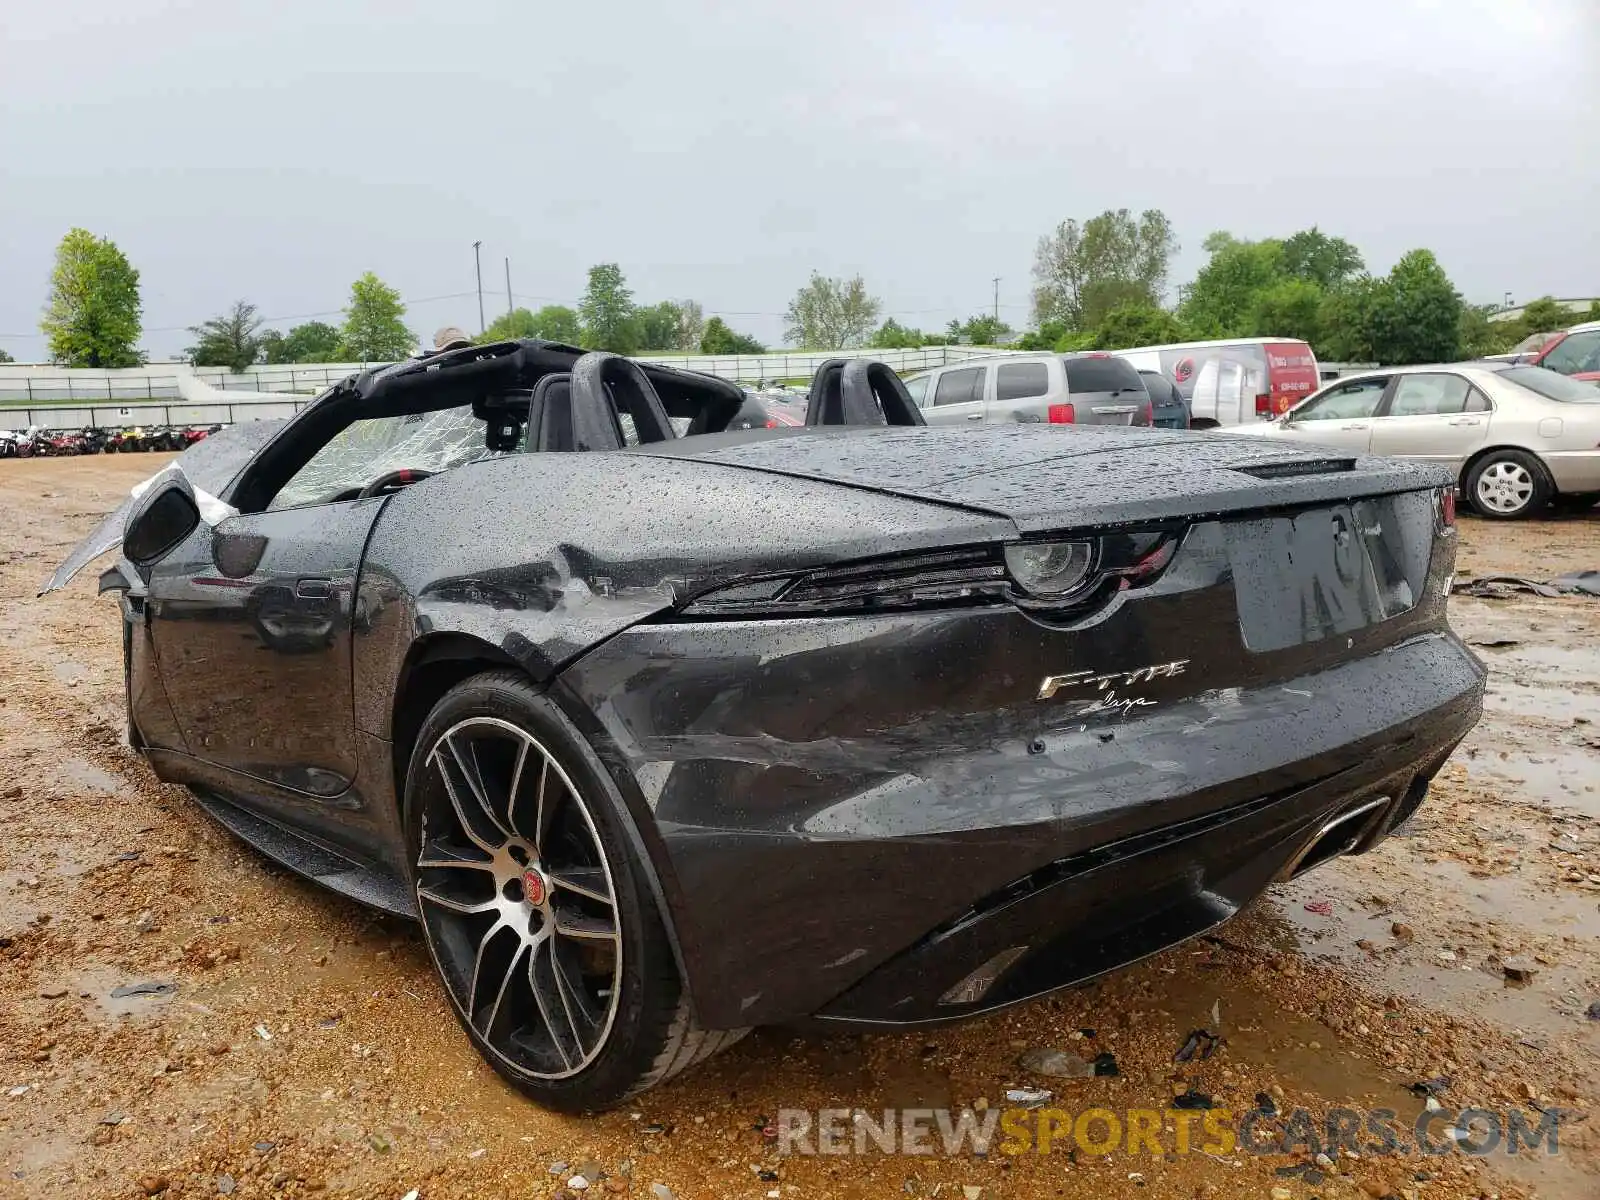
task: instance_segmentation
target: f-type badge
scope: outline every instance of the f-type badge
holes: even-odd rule
[[[1127,687],[1161,678],[1168,678],[1182,674],[1191,660],[1178,660],[1165,663],[1148,665],[1129,671],[1117,671],[1098,674],[1092,671],[1082,671],[1044,677],[1036,697],[1041,700],[1050,699],[1063,689],[1086,688],[1092,687],[1100,693],[1118,687]]]

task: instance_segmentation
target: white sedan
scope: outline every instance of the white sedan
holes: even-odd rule
[[[1322,445],[1350,453],[1387,455],[1449,467],[1456,473],[1461,496],[1482,516],[1499,519],[1527,518],[1552,503],[1562,509],[1586,509],[1600,499],[1600,387],[1538,367],[1477,362],[1388,368],[1340,378],[1315,393],[1277,420],[1236,427],[1230,433],[1280,438],[1298,445]]]

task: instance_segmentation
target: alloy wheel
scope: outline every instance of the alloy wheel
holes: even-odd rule
[[[416,896],[431,948],[454,1004],[493,1053],[519,1075],[542,1080],[563,1079],[586,1069],[604,1049],[616,1015],[622,972],[622,939],[611,865],[585,800],[556,759],[538,740],[515,724],[493,717],[470,717],[454,724],[434,742],[425,761],[431,785],[423,793]]]
[[[1503,460],[1494,463],[1480,473],[1475,488],[1475,501],[1498,513],[1507,514],[1519,511],[1530,503],[1535,490],[1535,482],[1530,472],[1522,465],[1513,461]]]

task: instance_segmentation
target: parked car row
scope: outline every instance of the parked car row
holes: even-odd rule
[[[1010,354],[971,359],[910,377],[905,383],[930,424],[994,421],[1026,423],[1140,425],[1164,428],[1232,428],[1282,415],[1318,388],[1319,370],[1315,354],[1305,341],[1277,338],[1246,338],[1130,348],[1105,352]]]
[[[73,430],[47,430],[34,426],[19,432],[0,430],[0,457],[64,456],[103,453],[157,451],[180,451],[224,428],[220,423],[207,426],[132,427],[118,430],[90,427]]]
[[[1552,504],[1560,509],[1586,509],[1600,500],[1600,387],[1543,367],[1499,361],[1389,368],[1339,378],[1278,419],[1240,428],[1237,432],[1362,454],[1384,455],[1446,467],[1456,475],[1461,496],[1482,516],[1495,519],[1524,519]]]

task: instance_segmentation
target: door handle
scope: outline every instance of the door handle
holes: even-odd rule
[[[309,600],[316,599],[328,599],[332,594],[332,585],[330,580],[317,578],[304,578],[297,581],[295,591],[296,598]]]
[[[1341,426],[1341,430],[1352,430],[1357,431],[1362,430],[1366,430],[1370,427],[1364,423],[1354,423]]]
[[[980,414],[969,414],[966,418],[967,420],[978,421],[983,420],[983,414],[979,413]]]
[[[1450,425],[1455,426],[1475,426],[1481,424],[1481,419],[1477,418],[1459,418],[1450,421]]]

